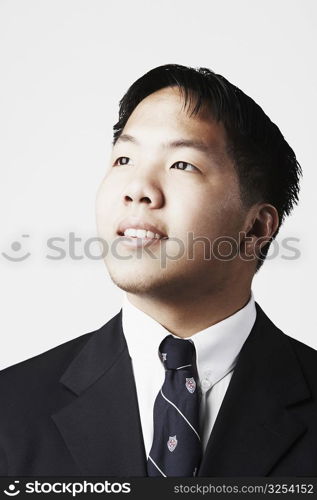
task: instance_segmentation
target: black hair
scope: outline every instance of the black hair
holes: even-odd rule
[[[285,217],[289,215],[294,205],[298,203],[299,181],[302,171],[294,152],[284,138],[278,127],[274,124],[255,101],[221,75],[215,73],[211,70],[206,68],[194,68],[173,64],[169,64],[152,69],[132,84],[120,102],[119,119],[113,128],[114,132],[114,144],[120,135],[128,119],[138,104],[149,95],[163,88],[177,86],[183,95],[185,107],[195,116],[206,105],[210,111],[213,119],[223,124],[226,132],[227,140],[227,151],[233,161],[238,175],[242,202],[248,206],[258,202],[267,202],[273,205],[277,209],[279,217],[279,224],[275,237]],[[260,257],[257,265],[258,270],[267,254],[270,242],[262,248]]]

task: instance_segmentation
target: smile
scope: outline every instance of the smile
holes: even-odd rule
[[[148,230],[142,229],[132,228],[128,228],[124,230],[124,236],[137,238],[148,239],[160,239],[164,237],[159,234]]]
[[[152,231],[146,230],[144,229],[134,228],[131,227],[126,229],[119,235],[122,239],[121,243],[125,245],[126,247],[131,248],[136,248],[158,245],[163,240],[169,239],[168,238]]]
[[[166,233],[160,228],[148,222],[135,217],[129,217],[120,222],[117,232],[117,234],[122,241],[122,244],[129,248],[135,248],[151,246],[162,244],[162,240],[168,239]]]

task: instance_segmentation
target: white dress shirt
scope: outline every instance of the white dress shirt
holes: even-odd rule
[[[200,413],[201,434],[203,450],[205,450],[210,434],[230,381],[238,355],[254,324],[256,317],[256,311],[253,292],[246,306],[227,318],[201,331],[194,334],[190,337],[196,348],[196,358],[200,388],[202,393]],[[158,354],[159,345],[164,338],[171,333],[159,323],[151,317],[132,305],[125,293],[122,308],[122,324],[132,362],[136,386],[140,416],[146,453],[147,457],[152,446],[153,434],[153,406],[157,395],[164,381],[165,371]]]

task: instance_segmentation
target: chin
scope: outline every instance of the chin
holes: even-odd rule
[[[107,266],[110,277],[114,284],[123,290],[129,293],[139,295],[157,296],[169,294],[171,289],[175,287],[175,279],[166,272],[159,269],[155,272],[144,269],[145,270],[127,269],[125,273],[122,270],[111,268]],[[179,275],[176,280],[179,281]]]
[[[134,270],[123,272],[122,273],[122,269],[119,270],[108,268],[108,271],[111,279],[116,286],[125,291],[129,293],[136,294],[146,294],[151,292],[159,280],[159,278],[152,275],[148,276],[146,273],[138,272]]]

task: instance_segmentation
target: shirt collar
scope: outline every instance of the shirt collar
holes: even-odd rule
[[[194,344],[196,349],[198,374],[202,390],[208,390],[234,368],[239,353],[252,328],[256,318],[256,308],[252,291],[250,300],[243,308],[225,319],[194,334],[189,338]],[[152,365],[154,370],[161,369],[158,354],[158,349],[161,342],[166,336],[171,334],[168,330],[150,316],[131,304],[125,293],[122,308],[122,324],[128,347],[129,352],[134,364],[139,363],[150,366]]]

